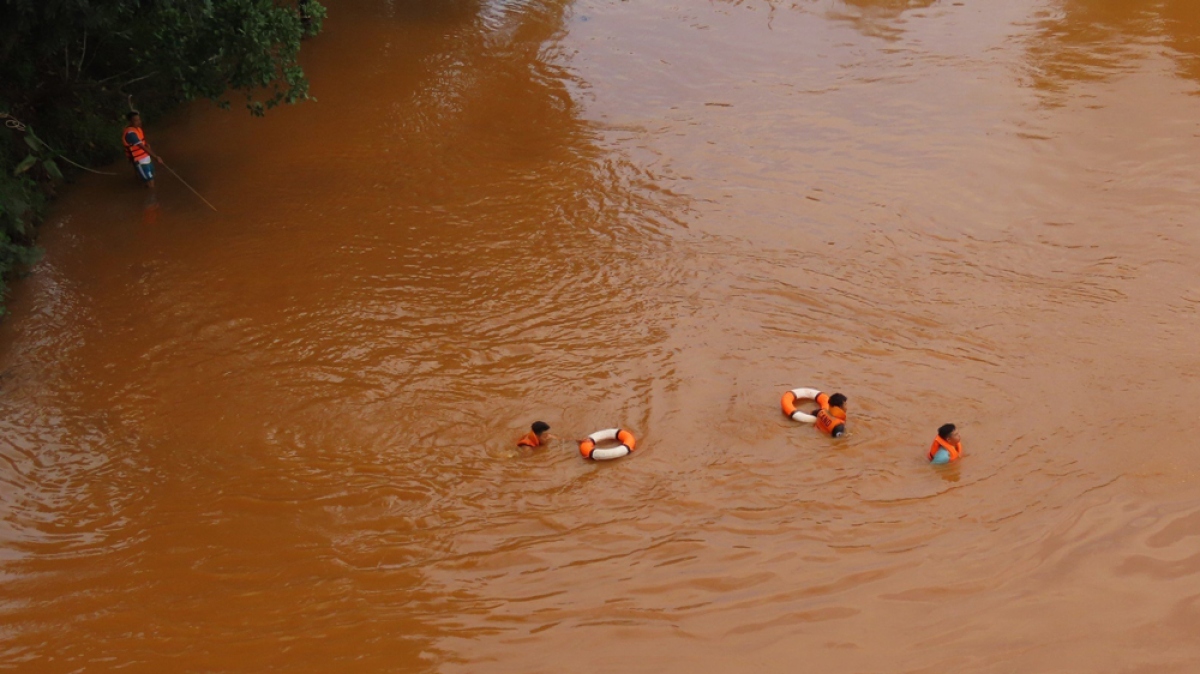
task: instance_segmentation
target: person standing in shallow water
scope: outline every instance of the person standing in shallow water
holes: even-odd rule
[[[934,464],[946,464],[957,460],[962,456],[963,450],[961,437],[955,425],[949,423],[943,425],[939,428],[927,455],[928,460]]]
[[[159,160],[158,155],[154,153],[145,137],[140,116],[137,111],[132,111],[127,114],[128,124],[123,133],[122,141],[127,156],[133,165],[138,176],[145,183],[148,188],[154,188],[155,169],[153,160]]]

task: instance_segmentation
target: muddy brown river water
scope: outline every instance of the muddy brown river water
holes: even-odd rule
[[[197,104],[148,129],[158,151],[221,210],[217,215],[163,174],[155,212],[123,164],[117,178],[90,176],[67,190],[43,230],[44,259],[16,286],[0,331],[0,670],[18,672],[516,672],[1198,672],[1200,655],[1200,5],[1188,0],[862,0],[617,2],[332,0],[326,32],[306,46],[315,102],[253,118]],[[568,439],[620,424],[640,437],[634,456],[604,464],[584,462],[569,441],[524,455],[512,443],[537,418]],[[849,395],[851,435],[834,442],[781,416],[778,395],[800,385]],[[967,457],[944,470],[922,460],[937,425],[959,423]]]

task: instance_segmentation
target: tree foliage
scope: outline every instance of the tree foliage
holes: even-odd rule
[[[149,118],[185,101],[207,97],[228,108],[230,92],[240,95],[251,113],[258,115],[279,104],[310,99],[307,80],[298,62],[302,37],[317,34],[326,10],[318,3],[305,0],[0,0],[0,116],[0,183],[0,279],[32,260],[33,226],[61,177],[64,160],[89,165],[109,161],[120,152],[119,131],[131,101]]]

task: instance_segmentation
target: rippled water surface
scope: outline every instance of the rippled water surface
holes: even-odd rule
[[[84,179],[65,194],[43,231],[44,258],[15,289],[0,340],[0,671],[55,672],[1195,672],[1200,665],[1200,338],[1200,7],[1189,0],[827,0],[719,2],[332,0],[326,32],[306,47],[316,101],[257,119],[196,105],[148,129],[157,149],[221,210],[216,215],[165,175],[153,210],[131,176]],[[803,385],[849,395],[851,435],[834,442],[779,415],[779,393]],[[632,458],[587,464],[568,440],[526,455],[511,445],[535,418],[568,439],[620,424],[640,437]],[[921,458],[937,426],[950,420],[961,426],[968,455],[957,466],[934,471]]]

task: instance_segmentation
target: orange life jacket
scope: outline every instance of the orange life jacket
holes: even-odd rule
[[[531,431],[517,441],[517,446],[520,446],[534,448],[541,446],[541,442],[537,435]]]
[[[846,419],[846,413],[844,409],[840,407],[831,407],[828,403],[828,396],[824,396],[824,401],[818,400],[819,404],[823,402],[822,408],[815,413],[816,419],[814,424],[817,429],[831,436],[838,426],[844,426]]]
[[[150,156],[144,146],[145,136],[142,129],[134,126],[126,127],[122,135],[122,140],[127,156],[132,163],[138,163],[144,158]],[[137,135],[138,143],[129,143],[127,136],[131,131]]]
[[[954,461],[960,458],[963,452],[962,443],[960,442],[953,446],[939,436],[935,436],[934,440],[927,455],[928,460],[932,461],[937,453],[938,449],[946,449],[950,456],[950,461]]]

